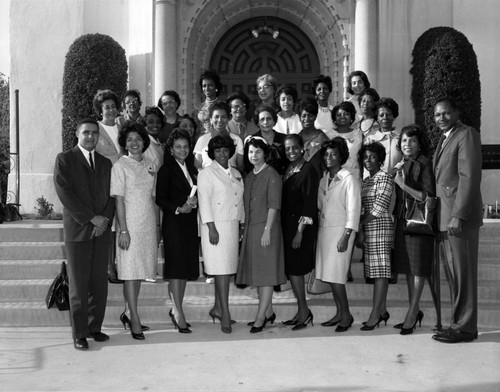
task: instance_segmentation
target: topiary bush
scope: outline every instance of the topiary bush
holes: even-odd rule
[[[128,66],[125,51],[114,39],[109,36],[101,34],[87,34],[76,39],[70,47],[66,56],[63,79],[62,137],[63,151],[70,149],[75,145],[76,139],[74,133],[78,120],[87,117],[97,118],[92,107],[92,100],[98,89],[110,89],[120,96],[127,90]]]
[[[434,124],[434,104],[439,97],[450,96],[454,98],[461,110],[461,117],[464,123],[480,130],[481,119],[481,88],[476,55],[472,46],[464,34],[450,27],[436,27],[428,30],[420,36],[416,42],[412,53],[413,57],[411,72],[413,79],[411,98],[415,113],[415,122],[425,126],[431,145],[431,150],[434,151],[441,134],[440,130]]]
[[[8,175],[10,170],[10,108],[9,85],[8,79],[0,72],[0,202],[6,203],[8,179]]]

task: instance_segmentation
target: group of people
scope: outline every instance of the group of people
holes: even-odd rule
[[[87,336],[101,342],[110,338],[101,331],[107,295],[106,268],[109,260],[115,260],[119,279],[123,280],[125,307],[120,319],[134,339],[143,340],[149,327],[141,323],[137,304],[142,280],[155,280],[159,243],[163,238],[165,262],[163,274],[173,305],[168,315],[179,333],[192,333],[182,306],[187,281],[198,279],[200,253],[203,257],[205,273],[214,277],[215,299],[209,316],[220,321],[222,333],[231,333],[233,323],[229,306],[229,288],[232,275],[237,285],[257,287],[259,304],[249,332],[258,333],[277,318],[272,305],[273,289],[289,280],[297,302],[297,312],[283,323],[295,331],[313,324],[314,317],[306,301],[305,275],[312,273],[315,278],[329,284],[337,310],[334,316],[320,325],[345,333],[353,324],[346,289],[354,245],[363,249],[364,275],[374,283],[372,310],[360,329],[368,332],[389,319],[386,303],[389,279],[396,274],[407,275],[409,306],[405,319],[395,326],[403,335],[411,334],[424,317],[419,304],[425,280],[430,278],[435,240],[452,289],[453,314],[450,328],[437,332],[433,339],[444,342],[470,341],[477,337],[477,248],[482,205],[479,190],[481,171],[480,139],[477,131],[459,122],[459,109],[451,97],[436,101],[435,120],[443,135],[432,161],[423,127],[413,124],[398,130],[392,126],[400,110],[394,99],[380,97],[362,70],[351,73],[349,83],[350,99],[332,107],[328,101],[333,86],[329,76],[320,75],[312,81],[315,97],[299,101],[296,89],[291,84],[278,87],[275,77],[265,74],[256,80],[259,99],[252,103],[244,93],[234,92],[225,101],[218,99],[223,86],[217,73],[208,70],[200,76],[200,87],[206,99],[192,116],[177,114],[181,101],[176,91],[166,90],[158,100],[158,107],[147,107],[142,116],[140,93],[129,89],[120,100],[112,90],[98,90],[93,103],[100,120],[84,119],[77,126],[78,146],[57,156],[54,174],[56,189],[64,208],[64,224],[70,284],[70,302],[74,344],[76,349],[88,349]],[[407,200],[423,201],[436,195],[442,200],[437,235],[405,234]]]

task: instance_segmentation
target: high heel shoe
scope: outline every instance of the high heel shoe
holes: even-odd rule
[[[352,315],[350,321],[347,326],[343,326],[339,324],[337,327],[336,326],[335,332],[346,332],[352,325],[354,321],[354,319]]]
[[[424,316],[424,314],[420,309],[417,314],[416,321],[420,322],[419,323],[419,327],[421,327],[421,323]],[[405,323],[399,323],[395,325],[394,324],[394,328],[398,329],[402,329],[404,324]]]
[[[387,322],[390,317],[390,315],[386,310],[385,312],[381,314],[382,320],[383,321],[385,322],[385,325],[387,325]],[[366,325],[367,322],[365,321],[361,323],[364,325]]]
[[[184,327],[185,328],[179,326],[173,314],[172,309],[171,309],[169,313],[169,315],[174,326],[178,331],[180,333],[188,334],[193,332],[189,329],[189,325],[190,326],[186,321],[186,325],[188,326]]]
[[[295,317],[293,318],[282,322],[283,325],[290,326],[294,326],[298,324],[299,322],[298,318]]]
[[[222,316],[216,314],[213,308],[209,311],[209,315],[212,319],[214,324],[215,324],[215,319],[218,319],[222,324]],[[230,320],[230,324],[232,325],[236,323],[236,321],[234,320]]]
[[[136,333],[130,328],[131,335],[133,339],[140,340],[145,340],[145,335],[142,333],[144,332]]]
[[[306,328],[308,323],[311,323],[311,326],[314,326],[313,321],[313,315],[310,309],[309,312],[308,316],[304,322],[299,322],[290,330],[295,331],[300,330],[304,328]]]
[[[364,324],[360,329],[360,330],[365,331],[370,331],[374,329],[375,327],[379,327],[379,325],[383,319],[382,314],[374,325],[371,326],[367,324],[369,323]]]
[[[258,333],[262,331],[266,325],[266,324],[268,321],[267,317],[262,325],[263,326],[257,327],[254,324],[250,330],[250,333]],[[275,316],[274,312],[273,315]],[[274,323],[274,318],[273,321]]]
[[[169,315],[171,319],[173,324],[175,325],[176,323],[175,317],[173,313],[173,309],[170,309],[169,314]],[[188,329],[189,328],[191,327],[191,324],[186,321],[186,325]]]
[[[223,333],[230,334],[232,332],[232,328],[231,325],[227,326],[224,326],[221,322],[221,330]]]
[[[127,329],[127,324],[130,330],[131,329],[130,322],[130,320],[124,311],[120,316],[120,321],[121,321],[123,325],[125,330]],[[149,326],[141,325],[141,329],[142,331],[146,331],[150,330],[150,328]]]
[[[274,312],[268,319],[266,316],[266,322],[268,322],[270,324],[274,324],[276,318],[276,314]],[[252,326],[254,325],[254,321],[252,321],[247,323],[247,326]]]

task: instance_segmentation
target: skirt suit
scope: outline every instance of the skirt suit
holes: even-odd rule
[[[244,187],[241,174],[235,169],[231,167],[225,169],[214,160],[210,165],[201,171],[198,176],[198,189],[199,209],[201,221],[201,241],[206,273],[210,275],[226,275],[235,274],[237,270],[239,245],[239,224],[244,221],[243,193]],[[213,222],[219,234],[219,241],[217,245],[210,244],[208,222]]]
[[[315,260],[314,245],[317,233],[317,196],[319,179],[313,166],[309,162],[304,162],[301,166],[296,168],[293,172],[287,172],[283,179],[282,199],[281,208],[281,222],[282,226],[285,257],[285,271],[287,276],[292,275],[304,275],[310,272],[314,268]],[[306,224],[303,234],[300,248],[296,249],[292,248],[292,242],[297,230],[298,224],[302,219]]]
[[[145,158],[139,162],[127,156],[123,156],[113,165],[111,177],[111,196],[124,196],[126,221],[131,240],[129,248],[126,250],[116,247],[116,258],[118,278],[124,280],[135,280],[154,279],[156,275],[157,251],[156,210],[153,195],[157,166],[151,161]]]
[[[409,274],[420,276],[430,276],[434,254],[434,236],[430,235],[406,235],[403,233],[406,210],[405,198],[411,198],[411,196],[403,192],[399,186],[396,186],[396,204],[395,211],[396,219],[395,232],[394,255],[392,263],[392,271],[396,273]],[[420,154],[416,160],[411,159],[405,160],[402,170],[404,171],[405,184],[414,189],[425,192],[429,196],[435,196],[435,181],[432,168],[432,163],[430,159]]]
[[[273,286],[286,283],[286,277],[284,271],[284,249],[279,212],[281,204],[282,181],[280,176],[270,165],[266,165],[257,175],[252,170],[245,179],[244,205],[245,209],[245,227],[236,279],[236,284],[255,286]],[[261,246],[261,238],[266,224],[269,207],[278,210],[278,216],[271,229],[271,245],[265,248]]]
[[[335,178],[330,181],[328,172],[326,172],[320,182],[317,199],[319,214],[318,243],[316,253],[316,278],[330,283],[346,284],[351,255],[355,237],[353,232],[350,237],[347,251],[340,253],[337,249],[337,245],[346,228],[358,232],[361,207],[360,184],[358,179],[353,176],[351,172],[346,169],[340,169]]]
[[[199,275],[199,249],[197,215],[197,209],[193,208],[191,212],[187,214],[180,213],[176,215],[176,210],[186,202],[192,187],[178,162],[169,155],[165,155],[165,162],[158,172],[156,191],[156,203],[163,210],[162,231],[165,257],[164,274],[164,279],[179,279],[196,280]],[[186,161],[185,165],[192,184],[196,185],[196,168]]]
[[[364,256],[365,262],[364,271],[367,278],[391,278],[391,260],[394,235],[394,225],[390,211],[391,199],[394,186],[393,180],[382,169],[372,176],[364,179],[361,193],[362,201],[362,208],[364,213],[370,213],[377,218],[364,225]]]

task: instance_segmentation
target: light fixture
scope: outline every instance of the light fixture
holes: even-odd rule
[[[268,27],[266,23],[265,22],[264,26],[256,27],[250,31],[253,37],[258,38],[260,34],[269,34],[271,35],[273,39],[277,39],[280,33],[278,29],[273,29],[272,27]]]

